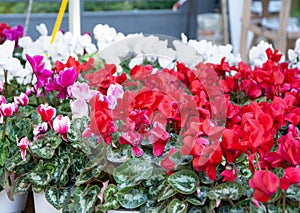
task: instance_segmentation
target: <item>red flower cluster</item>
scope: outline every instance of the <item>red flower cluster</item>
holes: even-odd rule
[[[217,179],[217,167],[224,168],[220,175],[224,177],[223,181],[229,181],[234,182],[240,176],[237,158],[243,154],[247,156],[249,163],[249,168],[254,174],[249,183],[254,190],[254,197],[257,201],[266,202],[280,188],[286,190],[290,185],[300,182],[299,158],[300,152],[300,139],[297,127],[300,121],[300,71],[296,68],[290,68],[287,63],[279,63],[281,55],[276,51],[268,49],[267,54],[269,59],[260,67],[252,67],[242,62],[235,66],[231,66],[223,59],[219,65],[199,63],[193,70],[178,62],[174,69],[154,70],[151,65],[134,67],[130,72],[128,80],[125,74],[115,77],[116,67],[112,65],[106,65],[103,69],[91,74],[85,75],[90,85],[98,88],[102,95],[106,95],[110,84],[123,84],[125,90],[123,98],[118,98],[116,109],[110,109],[101,95],[93,99],[91,118],[91,126],[92,132],[97,133],[103,137],[107,144],[112,141],[112,134],[118,130],[114,121],[122,121],[118,129],[119,134],[118,141],[122,144],[129,144],[137,157],[143,155],[143,146],[152,145],[154,157],[164,155],[161,164],[169,174],[176,168],[176,163],[172,161],[171,156],[178,152],[182,155],[189,155],[193,157],[192,163],[194,170],[205,172],[212,181]],[[165,146],[170,140],[172,134],[180,136],[181,146]],[[284,167],[284,176],[280,177],[270,171],[280,167]],[[226,161],[226,165],[220,166],[223,156]],[[231,70],[237,74],[231,76]]]

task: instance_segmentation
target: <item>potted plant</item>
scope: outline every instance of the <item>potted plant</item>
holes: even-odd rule
[[[299,61],[299,55],[296,51],[291,65],[281,60],[283,55],[269,45],[260,44],[258,48],[252,50],[252,58],[257,65],[249,65],[243,62],[229,64],[224,57],[219,63],[199,63],[194,70],[179,62],[172,68],[162,68],[156,60],[149,62],[149,54],[142,58],[142,64],[130,68],[130,63],[122,62],[121,65],[126,76],[119,75],[115,76],[116,66],[108,65],[99,72],[86,76],[90,86],[96,86],[101,93],[91,103],[90,124],[84,137],[96,137],[105,148],[99,151],[103,163],[99,165],[107,173],[112,174],[113,179],[103,179],[108,182],[101,183],[102,188],[97,201],[93,201],[96,205],[96,211],[100,212],[119,209],[136,210],[142,212],[195,212],[236,211],[240,212],[297,211],[300,176],[299,163],[296,157],[299,143],[299,69],[292,64]],[[71,204],[80,209],[78,202],[88,193],[83,185],[74,195],[78,199]],[[82,172],[81,177],[91,172],[87,170]],[[192,44],[196,47],[195,41],[188,41]],[[97,84],[93,85],[95,79],[99,79]],[[98,185],[96,180],[92,185]],[[96,166],[92,171],[100,168]]]
[[[85,54],[90,46],[90,42],[82,42],[81,49],[76,53],[69,33],[60,33],[57,42],[48,46],[40,53],[41,42],[50,40],[44,28],[40,27],[44,37],[34,41],[27,37],[20,39],[24,63],[32,75],[27,86],[18,83],[18,77],[12,78],[10,86],[18,85],[18,90],[10,90],[6,80],[3,87],[19,105],[16,112],[16,104],[1,104],[2,113],[9,107],[12,117],[4,116],[5,137],[11,142],[17,137],[5,164],[6,170],[14,174],[12,192],[24,192],[30,188],[36,192],[45,192],[45,197],[52,206],[65,212],[104,212],[114,210],[148,212],[240,212],[297,211],[299,203],[300,162],[298,158],[300,109],[299,97],[300,81],[298,46],[290,53],[291,63],[284,62],[282,54],[264,42],[250,52],[253,65],[243,62],[233,55],[230,46],[216,46],[209,42],[188,40],[183,35],[183,42],[172,41],[174,49],[170,49],[168,42],[156,36],[131,36],[114,44],[109,44],[126,37],[107,27],[99,24],[94,31],[96,40],[100,46],[107,42],[108,49],[103,49],[99,46],[97,54]],[[31,86],[25,94],[20,93],[29,85]],[[111,64],[102,64],[100,57]],[[66,51],[60,52],[62,46]]]
[[[1,50],[0,63],[0,95],[1,99],[0,103],[1,107],[0,117],[1,125],[0,131],[1,135],[0,154],[0,174],[1,180],[0,184],[1,204],[0,212],[15,212],[24,210],[27,198],[27,192],[15,194],[13,188],[15,185],[15,178],[16,174],[12,171],[12,167],[23,164],[21,158],[17,155],[18,149],[14,136],[9,134],[12,126],[15,125],[15,131],[19,134],[27,134],[30,129],[23,129],[21,122],[17,123],[15,118],[11,118],[13,111],[17,111],[18,107],[22,108],[25,104],[26,100],[24,100],[19,96],[19,93],[16,88],[11,86],[12,84],[16,85],[16,79],[13,79],[17,72],[22,69],[21,63],[16,57],[18,50],[18,39],[23,35],[23,27],[20,25],[12,27],[4,23],[1,23],[0,32],[0,46]],[[17,101],[13,104],[10,103],[15,97]]]

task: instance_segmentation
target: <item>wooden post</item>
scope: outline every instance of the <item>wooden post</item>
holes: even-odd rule
[[[70,0],[69,5],[69,30],[74,36],[78,36],[81,35],[81,16],[80,12],[81,8],[80,4],[80,0]]]
[[[247,47],[248,33],[248,29],[250,24],[251,16],[251,11],[250,9],[252,4],[252,0],[244,0],[243,10],[242,21],[241,31],[240,38],[240,51],[241,57],[243,61],[247,61]]]

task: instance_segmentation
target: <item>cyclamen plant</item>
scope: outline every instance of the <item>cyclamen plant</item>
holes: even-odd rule
[[[299,158],[300,86],[300,72],[297,67],[282,61],[282,54],[265,44],[263,54],[257,49],[252,51],[254,67],[242,62],[234,63],[234,55],[220,59],[212,54],[208,54],[206,62],[199,62],[193,69],[178,60],[164,68],[161,57],[142,57],[142,64],[137,64],[138,55],[131,55],[134,60],[102,65],[94,54],[64,55],[62,60],[58,60],[60,55],[47,50],[48,55],[32,54],[29,43],[40,43],[40,39],[34,42],[25,36],[20,42],[24,49],[22,63],[17,63],[12,67],[7,65],[10,60],[14,60],[12,52],[0,65],[3,76],[0,86],[0,114],[2,120],[1,133],[0,184],[12,198],[15,193],[23,193],[30,189],[36,192],[44,191],[49,203],[65,212],[101,212],[118,209],[129,209],[144,212],[264,212],[272,211],[296,212],[299,205],[300,162]],[[184,45],[200,47],[197,54],[201,53],[204,44],[209,47],[208,42],[186,41]],[[103,27],[116,37],[109,42],[124,37],[107,27]],[[0,48],[7,47],[13,49],[15,42],[5,41]],[[157,44],[166,44],[157,39],[144,37],[143,42],[152,40]],[[70,34],[60,34],[61,41]],[[42,39],[48,39],[47,33],[43,32]],[[20,70],[26,71],[26,75],[19,74]],[[92,46],[86,44],[84,50]],[[136,47],[136,53],[141,51]],[[25,69],[21,65],[27,64]]]

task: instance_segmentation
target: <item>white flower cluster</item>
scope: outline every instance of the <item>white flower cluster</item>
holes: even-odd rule
[[[120,64],[124,60],[130,60],[129,64],[130,68],[138,64],[142,64],[143,60],[153,61],[157,60],[160,66],[168,68],[174,67],[174,61],[178,60],[178,61],[183,62],[188,66],[193,67],[201,61],[215,63],[219,63],[223,57],[226,57],[227,61],[234,64],[241,60],[240,55],[234,55],[232,52],[233,48],[229,44],[225,46],[217,45],[213,45],[212,42],[204,41],[188,40],[186,36],[182,33],[182,41],[175,38],[165,36],[155,35],[131,34],[125,35],[116,31],[114,28],[100,24],[95,26],[94,31],[94,36],[97,41],[98,48],[100,57],[104,59],[108,63]]]
[[[204,40],[199,41],[195,40],[188,40],[187,36],[182,33],[181,35],[181,39],[183,43],[188,45],[189,46],[193,47],[196,52],[197,55],[201,56],[203,61],[206,62],[211,63],[215,63],[217,64],[221,62],[222,58],[226,57],[226,61],[227,61],[231,64],[235,64],[241,61],[241,59],[240,54],[235,55],[232,51],[233,51],[233,47],[229,44],[225,45],[218,45],[214,44],[210,41]]]
[[[249,52],[249,57],[250,63],[256,66],[261,67],[263,63],[267,61],[268,59],[268,57],[266,53],[266,51],[269,47],[273,52],[274,50],[273,45],[269,43],[264,41],[260,41],[258,45],[251,48]],[[283,55],[280,61],[281,62],[285,61],[285,56]]]
[[[290,65],[294,67],[298,67],[300,70],[300,38],[296,41],[295,48],[293,50],[291,49],[288,50],[288,56],[290,63]]]
[[[53,62],[58,60],[62,61],[66,61],[70,56],[77,58],[77,55],[82,55],[86,52],[87,53],[92,53],[97,51],[96,46],[92,42],[91,37],[87,34],[82,35],[78,36],[73,36],[71,32],[62,33],[59,30],[54,41],[51,45],[51,36],[48,35],[48,31],[45,25],[41,24],[41,25],[37,26],[37,29],[41,35],[37,40],[33,41],[31,37],[27,36],[24,37],[19,40],[19,46],[23,48],[23,54],[22,56],[25,60],[25,55],[27,54],[31,56],[36,55],[40,55],[44,56],[48,58]]]
[[[18,58],[13,57],[13,53],[15,46],[15,41],[6,40],[1,46],[0,44],[0,83],[5,81],[4,80],[4,70],[7,71],[7,81],[9,82],[14,78],[12,77],[16,77],[19,83],[23,83],[26,79],[26,77],[28,81],[30,77],[28,71],[24,70]]]

